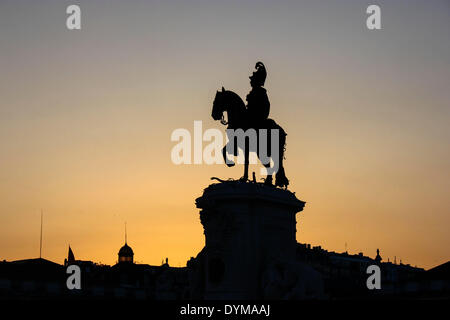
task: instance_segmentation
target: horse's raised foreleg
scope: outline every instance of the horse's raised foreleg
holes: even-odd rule
[[[232,160],[228,159],[227,154],[227,145],[225,145],[222,150],[223,157],[226,165],[229,167],[231,167],[235,165],[235,164]]]

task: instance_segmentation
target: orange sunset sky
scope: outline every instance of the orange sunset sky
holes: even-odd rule
[[[290,190],[307,203],[304,211],[297,216],[297,240],[340,252],[359,253],[374,257],[379,247],[383,258],[427,268],[449,261],[450,189],[450,5],[448,1],[377,1],[381,8],[382,30],[368,30],[365,25],[367,1],[77,1],[82,10],[82,30],[66,30],[66,8],[70,1],[1,1],[0,7],[0,259],[12,260],[38,257],[39,253],[40,210],[44,210],[43,258],[63,263],[70,243],[77,259],[113,264],[124,241],[124,221],[128,222],[128,240],[138,262],[158,265],[166,256],[172,266],[182,266],[202,249],[204,239],[195,200],[210,183],[210,176],[240,178],[243,167],[228,168],[224,165],[174,165],[171,161],[171,133],[179,127],[193,131],[194,120],[203,120],[203,128],[226,129],[210,117],[215,92],[222,86],[244,97],[250,89],[248,78],[257,60],[265,62],[268,73],[266,84],[271,105],[271,117],[287,130],[286,174],[291,180]],[[259,173],[259,166],[252,166],[250,170]]]

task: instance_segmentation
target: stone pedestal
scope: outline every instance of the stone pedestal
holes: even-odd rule
[[[197,269],[202,271],[200,277],[203,299],[257,299],[262,297],[262,278],[269,265],[274,261],[294,261],[296,244],[296,213],[302,211],[305,203],[297,199],[294,193],[257,183],[245,183],[234,181],[213,184],[206,188],[202,196],[196,199],[196,204],[200,210],[200,219],[204,228],[205,240],[205,246],[197,259],[197,263],[202,265]]]

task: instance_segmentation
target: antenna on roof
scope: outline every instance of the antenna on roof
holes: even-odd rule
[[[39,258],[41,258],[42,254],[42,238],[43,222],[43,211],[41,208],[41,219],[40,234],[40,251]]]
[[[126,222],[125,223],[125,244],[127,244],[127,235]]]

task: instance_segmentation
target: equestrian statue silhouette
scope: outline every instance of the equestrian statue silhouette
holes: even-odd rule
[[[239,95],[233,92],[225,90],[222,86],[222,91],[217,91],[213,104],[212,117],[215,120],[220,120],[222,124],[228,125],[227,130],[228,142],[222,151],[225,162],[230,168],[235,163],[227,158],[227,152],[238,157],[238,148],[244,151],[245,158],[244,167],[244,174],[240,181],[246,182],[248,178],[249,155],[250,151],[256,153],[260,161],[266,168],[267,172],[267,176],[264,183],[267,185],[273,185],[272,180],[272,174],[275,173],[275,186],[283,188],[287,188],[289,181],[285,174],[283,163],[286,141],[286,131],[273,120],[268,118],[270,110],[270,103],[266,91],[263,87],[267,74],[265,66],[262,62],[257,62],[255,66],[256,71],[250,76],[250,84],[252,88],[246,98],[247,102],[247,107]],[[250,143],[250,139],[248,134],[249,129],[254,129],[256,133],[256,143]],[[242,140],[237,138],[232,132],[236,132],[240,129],[243,131],[246,137]],[[224,116],[225,111],[227,114],[227,122]],[[275,138],[275,144],[271,139]],[[270,160],[274,163],[272,167]]]

